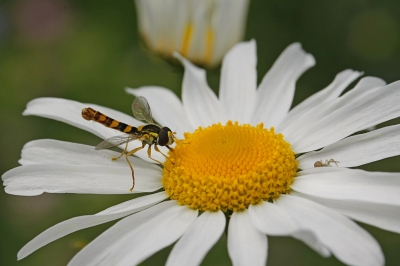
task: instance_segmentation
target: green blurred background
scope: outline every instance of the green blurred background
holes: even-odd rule
[[[181,91],[182,72],[144,50],[138,37],[135,7],[132,0],[112,1],[24,0],[0,1],[0,112],[1,118],[0,159],[0,174],[17,166],[22,146],[30,140],[48,138],[95,145],[99,143],[100,139],[88,133],[59,122],[37,117],[25,117],[21,115],[28,101],[38,97],[60,97],[107,106],[131,114],[130,108],[133,97],[126,95],[122,88],[128,86],[133,88],[146,85],[157,85],[169,88],[179,95]],[[347,68],[365,71],[365,75],[381,77],[389,83],[400,78],[400,1],[339,0],[335,1],[317,1],[253,0],[250,6],[245,40],[254,38],[257,43],[259,81],[283,49],[292,42],[301,42],[305,50],[315,56],[318,64],[299,79],[297,85],[295,104],[328,85],[337,73]],[[21,261],[16,262],[16,254],[21,247],[35,236],[52,225],[75,216],[95,213],[115,204],[131,198],[131,196],[56,194],[49,194],[33,197],[22,197],[9,195],[0,190],[0,265],[65,265],[84,244],[89,242],[114,223],[106,224],[74,233],[46,246]],[[334,257],[325,260],[299,241],[285,237],[269,237],[268,265],[342,265]],[[400,265],[400,235],[363,225],[379,241],[385,254],[388,265]],[[230,265],[224,235],[203,261],[203,265]],[[363,166],[367,170],[400,172],[400,158],[396,157]],[[144,262],[143,265],[163,265],[171,248],[170,246]],[[208,71],[208,79],[211,87],[218,92],[219,69]],[[399,123],[398,119],[385,124]]]

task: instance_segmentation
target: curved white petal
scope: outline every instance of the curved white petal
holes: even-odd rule
[[[123,113],[101,106],[93,104],[81,103],[69,100],[56,98],[38,98],[29,102],[26,109],[23,113],[23,115],[35,115],[60,121],[77,127],[92,133],[104,139],[114,136],[124,134],[124,133],[111,129],[93,121],[88,121],[82,118],[81,114],[82,108],[91,107],[103,113],[104,114],[117,120],[136,127],[143,124],[143,123]],[[134,154],[145,160],[154,163],[150,158],[149,160],[145,149],[144,149]],[[141,145],[139,141],[134,141],[129,144],[129,151]],[[153,152],[153,157],[162,162],[166,159],[162,155],[156,152]],[[125,144],[120,146],[123,150],[125,148]],[[160,147],[163,151],[167,152],[164,147]]]
[[[346,89],[349,84],[359,77],[362,73],[348,69],[341,72],[337,74],[332,82],[325,88],[309,97],[290,110],[288,114],[284,117],[283,121],[275,126],[277,131],[282,133],[286,136],[295,133],[295,129],[292,125],[303,118],[306,113],[310,113],[313,109],[320,105],[324,103],[335,99]]]
[[[200,265],[207,253],[218,240],[224,231],[226,221],[225,216],[221,211],[215,212],[209,212],[207,211],[200,215],[195,221],[187,230],[174,246],[168,258],[166,265],[174,266],[177,265]]]
[[[253,125],[264,122],[266,128],[278,125],[288,112],[291,106],[295,90],[295,84],[297,80],[306,70],[315,65],[315,59],[311,54],[307,54],[301,47],[300,43],[293,43],[284,50],[264,77],[256,93],[256,98],[251,120]]]
[[[126,88],[126,92],[135,96],[142,96],[146,98],[151,106],[154,119],[162,125],[169,127],[173,131],[177,131],[177,138],[182,138],[184,132],[189,131],[193,131],[194,128],[189,121],[182,104],[178,97],[171,91],[165,88],[154,86],[147,86],[135,89]]]
[[[85,165],[51,164],[34,164],[19,167],[12,169],[5,173],[2,177],[5,186],[5,190],[8,194],[30,196],[39,195],[45,192],[50,193],[77,193],[100,194],[129,194],[132,183],[131,171],[129,167],[118,167]],[[161,178],[162,174],[160,170],[144,168],[139,166],[135,167],[135,187],[132,193],[147,192],[152,192],[162,187]]]
[[[339,167],[353,167],[358,166],[390,157],[400,155],[400,125],[394,125],[375,130],[367,133],[353,136],[343,139],[325,147],[319,151],[313,151],[305,154],[297,158],[299,162],[299,168],[302,169],[313,168],[316,161],[323,160],[323,161],[333,159],[338,162]]]
[[[111,160],[112,157],[118,157],[121,153],[109,150],[95,150],[95,147],[81,144],[49,139],[32,140],[25,144],[22,150],[21,158],[18,162],[22,165],[37,164],[62,164],[85,165],[92,165],[118,167],[129,167],[125,159],[124,158],[117,160]],[[129,159],[134,167],[148,168],[153,170],[160,171],[160,167],[142,160],[136,157],[131,156]]]
[[[254,40],[247,42],[243,42],[235,45],[225,56],[222,63],[220,85],[219,97],[221,105],[221,123],[224,123],[228,120],[243,122],[249,122],[251,114],[249,106],[253,105],[256,88],[256,44]],[[239,108],[244,106],[247,108]]]
[[[387,84],[381,79],[373,77],[365,77],[360,80],[355,87],[341,97],[327,101],[325,101],[317,105],[312,109],[307,112],[301,117],[292,123],[287,131],[296,136],[303,134],[307,136],[309,135],[315,137],[312,131],[308,131],[308,127],[303,127],[304,124],[312,124],[325,119],[325,117],[346,105],[349,106],[353,104],[358,102],[360,98],[364,96],[380,89]],[[289,134],[289,136],[287,136],[288,140],[295,139],[294,137]],[[302,142],[303,140],[297,140]]]
[[[189,61],[177,53],[173,55],[180,60],[185,68],[182,87],[182,100],[185,111],[190,121],[194,128],[201,126],[208,126],[220,121],[220,104],[216,96],[207,83],[205,70],[199,68],[195,66]]]
[[[122,219],[104,232],[86,246],[79,252],[74,257],[69,263],[68,265],[97,265],[96,263],[101,262],[104,257],[109,255],[111,250],[118,247],[118,241],[123,239],[128,233],[135,230],[155,218],[159,217],[168,216],[168,214],[172,212],[177,205],[176,201],[170,201],[166,201]],[[134,242],[139,240],[133,240]]]
[[[85,248],[71,261],[71,265],[92,265],[99,261],[105,265],[136,265],[144,260],[159,250],[171,244],[177,240],[197,218],[198,212],[190,209],[184,206],[178,206],[175,201],[170,202],[165,202],[125,218],[101,235]],[[161,210],[160,206],[164,207]]]
[[[384,257],[379,245],[373,237],[355,223],[346,217],[312,201],[299,197],[288,195],[282,195],[275,201],[278,205],[287,210],[301,227],[313,231],[318,237],[332,252],[339,260],[346,264],[353,265],[384,265]]]
[[[330,144],[358,131],[362,130],[380,123],[400,116],[400,86],[400,81],[390,84],[378,90],[372,92],[361,97],[356,101],[351,104],[346,105],[330,114],[317,122],[310,125],[305,125],[306,130],[297,133],[296,138],[291,140],[293,150],[297,153],[301,153],[306,152],[320,148]]]
[[[234,212],[230,219],[228,230],[228,252],[234,266],[245,266],[250,265],[255,266],[260,265],[266,265],[267,259],[267,252],[268,248],[267,237],[261,232],[256,229],[253,224],[247,210],[242,212]]]
[[[301,241],[307,245],[320,255],[324,257],[328,257],[332,255],[330,251],[324,244],[316,235],[314,232],[308,229],[302,229],[293,233],[291,236],[296,239]]]
[[[296,192],[292,192],[292,195],[297,195],[311,200],[325,206],[349,217],[354,220],[369,224],[382,229],[398,233],[400,233],[400,206],[389,205],[376,203],[372,202],[349,200],[333,199],[328,199],[319,197],[315,197],[307,195],[302,193]]]
[[[291,186],[293,190],[309,195],[323,198],[347,200],[355,200],[392,205],[400,206],[400,173],[370,172],[353,169],[334,169],[337,167],[320,167],[325,169],[324,173],[320,170],[308,169],[299,173]]]
[[[275,236],[284,235],[290,235],[298,229],[298,227],[295,222],[287,212],[275,204],[268,202],[263,201],[262,204],[254,205],[250,205],[248,211],[252,222],[257,229],[262,232],[266,234]]]
[[[299,227],[291,216],[288,212],[277,205],[269,202],[263,202],[262,204],[256,205],[250,205],[249,209],[249,214],[252,222],[257,229],[265,234],[269,235],[278,236],[292,236],[297,239],[305,243],[322,256],[326,257],[330,255],[330,253],[321,243],[314,233],[308,230],[305,230]]]
[[[116,134],[115,131],[100,124],[95,122],[83,119],[81,113],[83,108],[90,107],[99,111],[108,116],[130,125],[137,126],[141,124],[140,122],[130,116],[127,115],[109,108],[89,103],[82,103],[70,100],[58,98],[38,98],[29,102],[26,109],[24,110],[23,115],[34,115],[48,118],[63,122],[85,130],[94,134],[102,138],[108,138]]]
[[[161,192],[137,198],[114,206],[94,215],[88,215],[76,217],[70,219],[57,224],[49,228],[37,236],[25,245],[18,253],[18,260],[22,259],[38,249],[64,236],[82,229],[94,226],[114,220],[118,219],[136,212],[143,210],[160,202],[168,197],[165,192]]]

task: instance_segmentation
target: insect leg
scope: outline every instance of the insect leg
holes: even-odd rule
[[[161,151],[155,143],[154,148],[155,150],[160,153],[172,164],[175,164],[168,158],[170,157],[168,157],[162,152]],[[166,145],[167,147],[171,149],[172,148],[168,147],[168,145]]]
[[[126,144],[125,148],[121,154],[117,157],[112,157],[111,160],[117,160],[123,156],[126,152],[128,147],[129,141],[127,141]]]
[[[130,190],[131,193],[133,189],[135,184],[134,170],[128,158],[128,156],[129,156],[140,150],[144,148],[146,144],[144,143],[142,143],[142,146],[134,149],[131,151],[127,153],[125,153],[126,159],[128,163],[132,173],[132,180],[133,184]]]
[[[151,157],[151,145],[149,145],[147,152],[148,153],[148,157],[154,161],[160,164],[161,164],[163,163]]]
[[[128,156],[126,156],[126,161],[127,161],[129,166],[131,170],[132,176],[132,187],[130,188],[130,192],[132,192],[134,188],[135,184],[134,170],[128,158]]]

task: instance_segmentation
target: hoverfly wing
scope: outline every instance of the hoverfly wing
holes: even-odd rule
[[[145,97],[139,96],[133,101],[132,106],[132,110],[134,115],[136,119],[147,122],[147,123],[152,124],[153,124],[152,113],[148,102]]]
[[[118,146],[120,145],[134,140],[138,138],[133,135],[127,134],[122,134],[124,135],[114,136],[107,139],[106,139],[96,146],[95,149],[98,150],[107,149]]]

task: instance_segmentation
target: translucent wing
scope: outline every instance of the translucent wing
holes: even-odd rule
[[[114,136],[109,138],[103,141],[94,148],[97,150],[106,149],[118,146],[125,143],[132,141],[138,138],[140,136],[136,136],[128,134],[122,134],[124,135]]]
[[[133,101],[132,106],[132,110],[134,115],[136,119],[147,122],[147,123],[152,124],[153,124],[152,116],[150,107],[146,98],[142,97],[143,96],[139,96]]]

